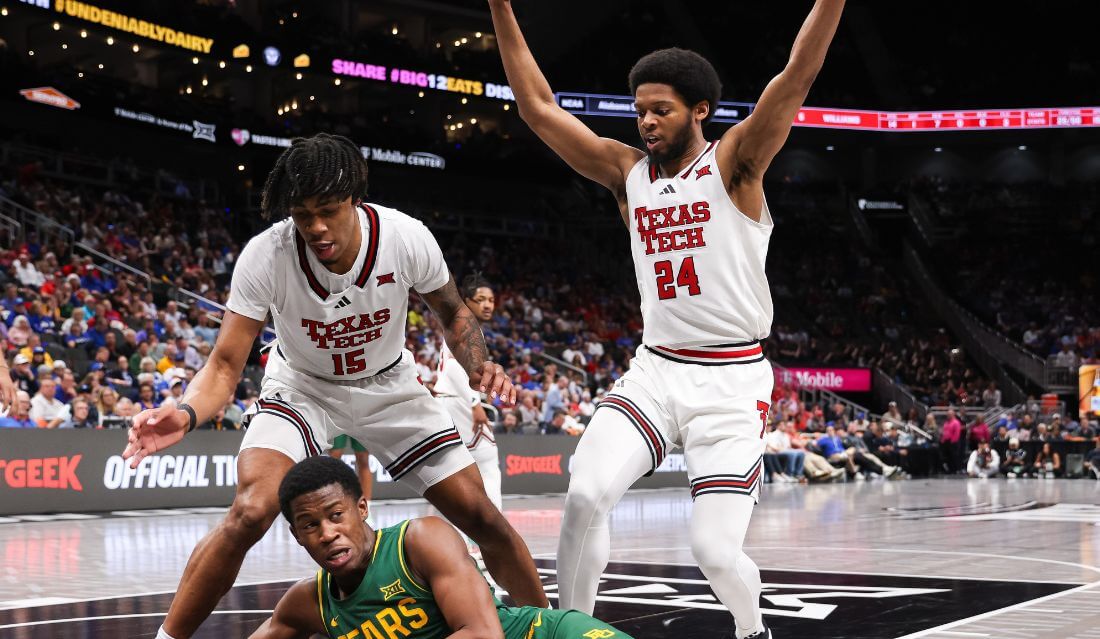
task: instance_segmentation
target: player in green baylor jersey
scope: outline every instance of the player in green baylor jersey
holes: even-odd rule
[[[632,639],[628,635],[584,613],[528,607],[508,607],[496,600],[456,531],[442,519],[431,517],[410,520],[375,532],[366,524],[367,504],[355,475],[344,462],[325,456],[306,458],[286,474],[279,489],[280,506],[295,538],[321,567],[314,578],[304,580],[291,587],[278,603],[272,616],[252,635],[253,639],[304,639],[320,633],[334,639]]]

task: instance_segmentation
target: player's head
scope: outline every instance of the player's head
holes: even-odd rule
[[[721,82],[713,66],[702,56],[692,51],[678,48],[670,48],[655,51],[639,59],[630,72],[628,80],[638,113],[638,127],[647,151],[654,160],[661,161],[680,156],[685,152],[696,134],[701,135],[701,127],[713,117],[721,92]]]
[[[335,263],[349,251],[354,250],[355,228],[360,223],[354,206],[367,194],[367,165],[359,148],[350,140],[342,136],[321,133],[311,137],[293,139],[290,147],[281,154],[267,178],[262,194],[262,214],[265,219],[280,219],[291,215],[298,230],[320,262],[327,265]]]
[[[463,278],[460,291],[467,306],[480,322],[487,322],[491,320],[495,305],[495,296],[491,285],[478,271]]]
[[[360,567],[368,561],[370,549],[366,547],[370,529],[364,521],[368,513],[368,506],[356,474],[343,461],[327,456],[308,457],[292,467],[280,484],[278,494],[281,511],[290,523],[290,530],[299,544],[303,546],[314,560],[328,572],[339,575]]]

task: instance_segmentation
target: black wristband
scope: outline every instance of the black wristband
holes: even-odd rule
[[[188,403],[182,403],[177,406],[177,410],[183,410],[189,414],[189,424],[188,433],[194,430],[197,425],[197,416],[195,411]]]

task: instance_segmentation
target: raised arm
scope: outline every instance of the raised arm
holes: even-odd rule
[[[529,50],[512,9],[510,0],[489,0],[498,45],[509,84],[516,98],[520,116],[540,138],[572,168],[582,175],[606,187],[621,199],[625,199],[625,179],[630,169],[643,155],[641,151],[617,141],[598,136],[577,118],[563,109],[557,104],[552,90]]]
[[[725,133],[717,152],[721,171],[730,181],[731,192],[740,184],[759,182],[772,160],[785,143],[795,118],[824,62],[825,56],[837,28],[844,5],[844,0],[818,0],[798,33],[787,66],[768,83],[751,115]],[[760,209],[758,205],[749,209]],[[750,211],[741,209],[751,216]]]
[[[307,579],[298,582],[285,593],[276,606],[272,616],[268,619],[251,635],[249,639],[305,639],[317,635],[326,636],[326,629],[320,617],[316,583],[314,579]]]
[[[411,571],[434,593],[436,603],[453,632],[446,639],[504,639],[504,635],[488,585],[469,556],[464,542],[449,524],[434,516],[411,521],[405,537],[405,548]]]
[[[443,328],[445,341],[457,360],[469,375],[471,388],[488,394],[493,398],[500,396],[506,404],[514,404],[516,393],[502,366],[489,360],[487,349],[479,323],[462,299],[452,276],[444,286],[430,293],[421,294],[425,302],[437,317]]]

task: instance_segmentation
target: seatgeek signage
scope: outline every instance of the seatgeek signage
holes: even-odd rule
[[[163,453],[146,457],[134,469],[120,455],[127,442],[125,430],[86,430],[5,429],[0,434],[0,515],[40,514],[46,512],[98,512],[160,508],[217,507],[230,505],[238,482],[236,462],[244,431],[196,431]],[[502,474],[502,487],[505,494],[535,494],[558,493],[567,490],[578,438],[566,436],[497,436]],[[655,474],[638,481],[637,486],[645,488],[687,486],[685,462],[681,454],[670,454]],[[404,482],[394,482],[378,459],[371,456],[369,468],[375,479],[374,495],[378,499],[416,498],[418,494]],[[343,460],[352,466],[355,457],[348,452]]]

